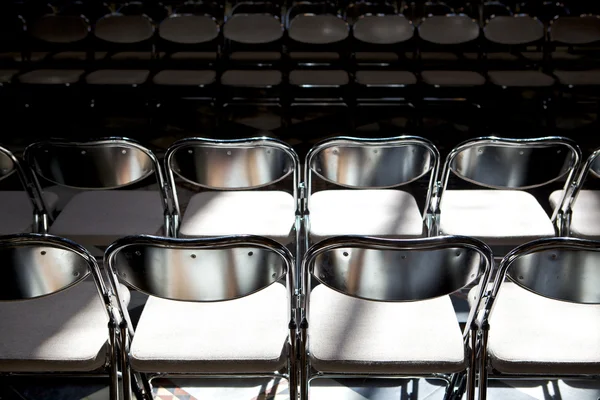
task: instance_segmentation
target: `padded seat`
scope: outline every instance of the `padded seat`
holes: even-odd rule
[[[221,83],[226,86],[241,87],[268,88],[281,84],[282,80],[282,75],[280,71],[272,70],[228,70],[223,73],[221,77]]]
[[[130,235],[145,234],[158,235],[162,234],[164,222],[162,201],[159,193],[155,191],[129,190],[127,191],[87,191],[75,195],[58,216],[50,228],[50,233],[71,239],[87,247],[92,246],[107,246],[119,238]]]
[[[209,85],[215,82],[216,76],[215,71],[209,70],[164,70],[157,73],[153,78],[153,83],[157,85],[172,86],[204,86]]]
[[[218,191],[198,193],[191,198],[181,222],[180,231],[180,237],[201,237],[238,234],[253,234],[271,238],[285,245],[289,244],[294,240],[292,231],[295,223],[295,206],[293,196],[283,191]]]
[[[600,85],[600,70],[589,70],[587,71],[554,71],[554,75],[557,77],[560,84],[568,86],[595,86]]]
[[[462,334],[450,298],[446,296],[424,301],[388,303],[358,299],[342,294],[320,284],[311,291],[310,298],[309,331],[310,335],[310,357],[313,367],[323,372],[380,373],[394,373],[405,374],[431,372],[449,373],[463,371],[467,364]]]
[[[210,42],[218,37],[219,33],[219,27],[214,19],[206,15],[175,15],[164,20],[161,24],[159,33],[161,38],[174,43],[183,44],[196,44]]]
[[[341,70],[292,70],[289,75],[289,83],[294,86],[317,87],[337,87],[347,85],[349,82],[348,72]]]
[[[150,70],[125,70],[110,69],[106,70],[101,70],[95,71],[87,75],[85,79],[87,84],[94,85],[140,85],[146,82],[150,74]]]
[[[600,191],[592,190],[581,190],[573,206],[570,229],[572,235],[576,237],[597,240],[600,238]],[[562,191],[554,191],[550,197],[550,203],[553,209],[557,207],[562,195]]]
[[[17,70],[0,70],[0,86],[3,84],[12,82],[13,77],[20,72]]]
[[[243,298],[229,301],[206,303],[198,303],[168,300],[152,297],[148,299],[136,329],[131,348],[131,367],[139,372],[192,373],[270,372],[283,369],[287,363],[288,311],[286,307],[289,301],[286,288],[277,282],[256,293]],[[187,321],[184,328],[176,329],[167,321]]]
[[[19,82],[24,84],[45,85],[60,85],[73,84],[78,82],[85,71],[83,70],[71,70],[49,69],[45,69],[41,70],[35,70],[23,74],[18,77]]]
[[[424,82],[429,85],[443,87],[472,87],[484,85],[486,81],[482,75],[478,73],[470,71],[423,71],[421,74]]]
[[[398,87],[417,84],[417,78],[413,73],[406,71],[383,71],[375,70],[373,71],[357,71],[355,77],[356,83],[369,87]]]
[[[310,232],[311,240],[315,243],[328,237],[343,235],[362,235],[395,238],[413,238],[422,236],[424,228],[423,218],[416,201],[412,195],[406,192],[398,190],[327,190],[316,192],[310,196]]]
[[[23,191],[2,191],[0,194],[0,204],[3,204],[0,208],[0,235],[4,235],[31,232],[33,223],[33,207],[27,193]],[[58,200],[58,195],[46,191],[43,195],[49,214],[55,210]]]
[[[526,192],[505,190],[448,190],[443,193],[441,208],[440,227],[443,234],[472,236],[482,240],[493,248],[498,247],[505,251],[537,238],[556,236],[552,222],[542,207],[532,195]]]
[[[345,40],[348,36],[349,28],[346,22],[342,19],[333,15],[328,15],[300,14],[292,19],[289,25],[288,32],[289,38],[299,43],[314,44],[330,44],[339,42]]]
[[[94,283],[90,281],[84,281],[70,288],[46,297],[21,301],[0,303],[0,317],[5,323],[0,334],[0,372],[40,372],[93,371],[105,366],[108,348],[108,318],[105,305],[101,299]],[[126,295],[122,301],[126,306],[129,302],[129,291],[123,285],[120,292]]]
[[[550,299],[533,293],[510,282],[503,282],[495,302],[494,309],[491,315],[488,347],[489,359],[493,368],[501,372],[517,374],[584,374],[597,375],[600,371],[600,305],[578,304]],[[472,290],[469,296],[469,303],[474,304],[477,294]]]
[[[488,74],[491,82],[496,85],[504,87],[549,87],[553,86],[555,82],[553,78],[550,76],[538,71],[489,71]]]

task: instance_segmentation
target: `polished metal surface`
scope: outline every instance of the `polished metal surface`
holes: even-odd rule
[[[600,242],[568,238],[561,238],[529,243],[517,249],[507,256],[501,266],[501,270],[515,283],[526,289],[546,297],[564,301],[589,304],[600,304]]]
[[[93,259],[83,248],[67,240],[50,236],[33,234],[23,234],[0,237],[0,259],[2,263],[4,276],[0,283],[0,301],[9,301],[30,299],[49,295],[65,289],[85,279],[95,266]]]
[[[386,301],[418,301],[448,295],[483,277],[487,279],[492,258],[491,250],[484,244],[474,239],[458,237],[440,237],[412,240],[382,239],[348,236],[326,239],[309,249],[305,258],[305,267],[320,282],[333,289],[351,296],[369,300]]]
[[[448,157],[445,168],[444,178],[447,179],[450,170],[459,177],[465,180],[485,187],[501,189],[527,189],[542,186],[565,177],[576,167],[579,161],[579,151],[576,145],[566,138],[521,139],[480,138],[464,143],[452,151]]]
[[[50,181],[61,185],[84,189],[107,189],[123,187],[145,179],[155,171],[155,162],[152,155],[145,149],[132,142],[118,139],[112,140],[111,139],[84,143],[49,141],[33,144],[27,148],[24,156],[31,167],[37,174]]]
[[[354,188],[382,188],[398,186],[411,182],[420,178],[432,170],[435,155],[425,144],[411,141],[392,143],[364,143],[340,140],[322,148],[312,156],[310,166],[311,170],[320,177],[334,184]]]
[[[267,144],[254,146],[248,146],[241,144],[224,145],[198,142],[191,141],[180,146],[171,153],[169,159],[171,168],[177,176],[191,183],[210,189],[247,189],[258,188],[276,183],[293,173],[293,161],[284,150]]]
[[[167,299],[200,302],[223,301],[239,298],[261,290],[279,280],[291,269],[293,262],[289,251],[275,242],[267,239],[250,236],[227,237],[207,239],[172,239],[141,236],[122,239],[114,244],[107,250],[106,257],[110,270],[123,282],[136,289],[147,294]]]
[[[4,148],[0,147],[0,180],[4,179],[13,174],[16,170],[16,166],[14,161],[14,157],[11,152]]]

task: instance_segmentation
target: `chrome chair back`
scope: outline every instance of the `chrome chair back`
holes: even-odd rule
[[[288,295],[287,307],[289,320],[289,332],[288,343],[290,349],[287,373],[259,374],[263,376],[282,376],[290,380],[290,393],[295,394],[296,376],[295,344],[296,338],[296,308],[295,285],[293,281],[294,258],[287,248],[275,241],[257,236],[245,235],[195,239],[165,238],[141,235],[122,238],[106,249],[105,266],[112,287],[118,295],[119,282],[150,296],[184,302],[206,303],[225,302],[250,296],[280,281],[284,281]],[[122,346],[129,350],[135,332],[126,308],[119,306],[119,311],[127,326],[123,327]],[[125,398],[129,399],[131,392],[131,380],[129,360],[125,357],[122,361],[126,367],[124,372]],[[142,385],[151,399],[150,380],[134,372],[136,385]],[[209,325],[217,321],[201,321]],[[240,335],[245,333],[241,326]],[[183,368],[181,375],[187,374]],[[189,318],[198,318],[192,314]],[[194,372],[194,376],[203,375]],[[219,372],[218,376],[227,375]]]
[[[308,359],[310,340],[310,307],[313,282],[323,285],[347,296],[371,302],[404,303],[413,303],[447,296],[477,282],[482,295],[489,278],[493,257],[490,248],[479,240],[457,236],[451,236],[405,240],[352,236],[341,236],[323,240],[310,248],[303,259],[303,285],[305,289],[301,312],[301,398],[306,399],[309,379],[317,375],[321,377],[328,375],[314,369]],[[477,330],[474,320],[479,304],[472,308],[462,335],[466,353],[468,354],[468,340],[475,344]],[[474,399],[476,354],[471,353],[468,363],[468,399]],[[453,386],[466,376],[464,371],[451,376],[442,374],[431,374],[447,381],[449,393],[455,390]],[[364,371],[363,375],[375,376],[370,372]],[[396,319],[399,315],[390,315],[390,319]],[[349,372],[335,375],[351,375]],[[401,342],[394,346],[404,346]]]

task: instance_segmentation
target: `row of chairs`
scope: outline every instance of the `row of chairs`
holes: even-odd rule
[[[307,241],[314,243],[332,236],[353,234],[395,238],[410,238],[443,234],[472,236],[485,241],[499,254],[535,238],[573,235],[586,238],[600,237],[596,211],[599,195],[596,191],[581,190],[588,172],[598,173],[597,152],[585,163],[581,163],[581,152],[574,142],[566,138],[506,139],[492,137],[472,139],[450,151],[441,169],[439,152],[430,141],[419,137],[403,136],[385,139],[333,138],[317,145],[307,154],[303,173],[296,151],[279,140],[262,137],[234,140],[187,138],[172,145],[161,162],[150,150],[131,140],[116,138],[84,142],[46,141],[30,145],[24,153],[25,165],[4,149],[2,153],[3,178],[19,170],[27,192],[3,192],[2,234],[33,231],[70,238],[88,247],[105,247],[120,237],[135,234],[161,234],[174,237],[206,237],[231,234],[254,234],[268,237],[285,245]],[[466,189],[455,190],[458,181],[468,184]],[[98,190],[122,188],[132,186],[138,190]],[[60,187],[80,189],[69,192]]]
[[[359,236],[333,237],[319,242],[296,259],[284,245],[260,236],[229,236],[198,239],[183,239],[149,236],[131,236],[117,240],[106,251],[103,271],[87,249],[69,240],[50,235],[22,234],[0,237],[0,253],[7,276],[1,283],[0,312],[4,320],[1,372],[18,375],[42,373],[109,374],[111,384],[110,399],[131,398],[133,392],[141,399],[152,400],[152,379],[158,377],[271,377],[288,379],[290,400],[308,399],[310,380],[328,377],[413,378],[417,376],[446,381],[445,400],[474,399],[477,377],[479,381],[479,398],[485,400],[488,378],[529,378],[542,379],[598,377],[598,268],[600,242],[573,238],[547,238],[530,242],[513,249],[500,263],[494,284],[488,287],[494,255],[486,243],[460,235],[417,239],[388,239]],[[465,327],[461,330],[449,295],[474,283],[468,298],[471,310]],[[132,325],[127,306],[130,287],[150,296],[135,329]],[[292,274],[298,259],[302,264],[302,284],[297,288]]]

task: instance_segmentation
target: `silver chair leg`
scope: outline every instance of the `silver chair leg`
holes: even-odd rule
[[[300,331],[301,335],[300,342],[301,343],[300,348],[300,400],[308,400],[309,379],[308,372],[307,347],[306,349],[307,339],[307,333],[308,323],[306,319],[303,319],[300,326]]]
[[[110,383],[109,392],[110,400],[119,400],[119,370],[118,366],[119,362],[117,332],[115,324],[112,321],[109,325],[110,345]]]

